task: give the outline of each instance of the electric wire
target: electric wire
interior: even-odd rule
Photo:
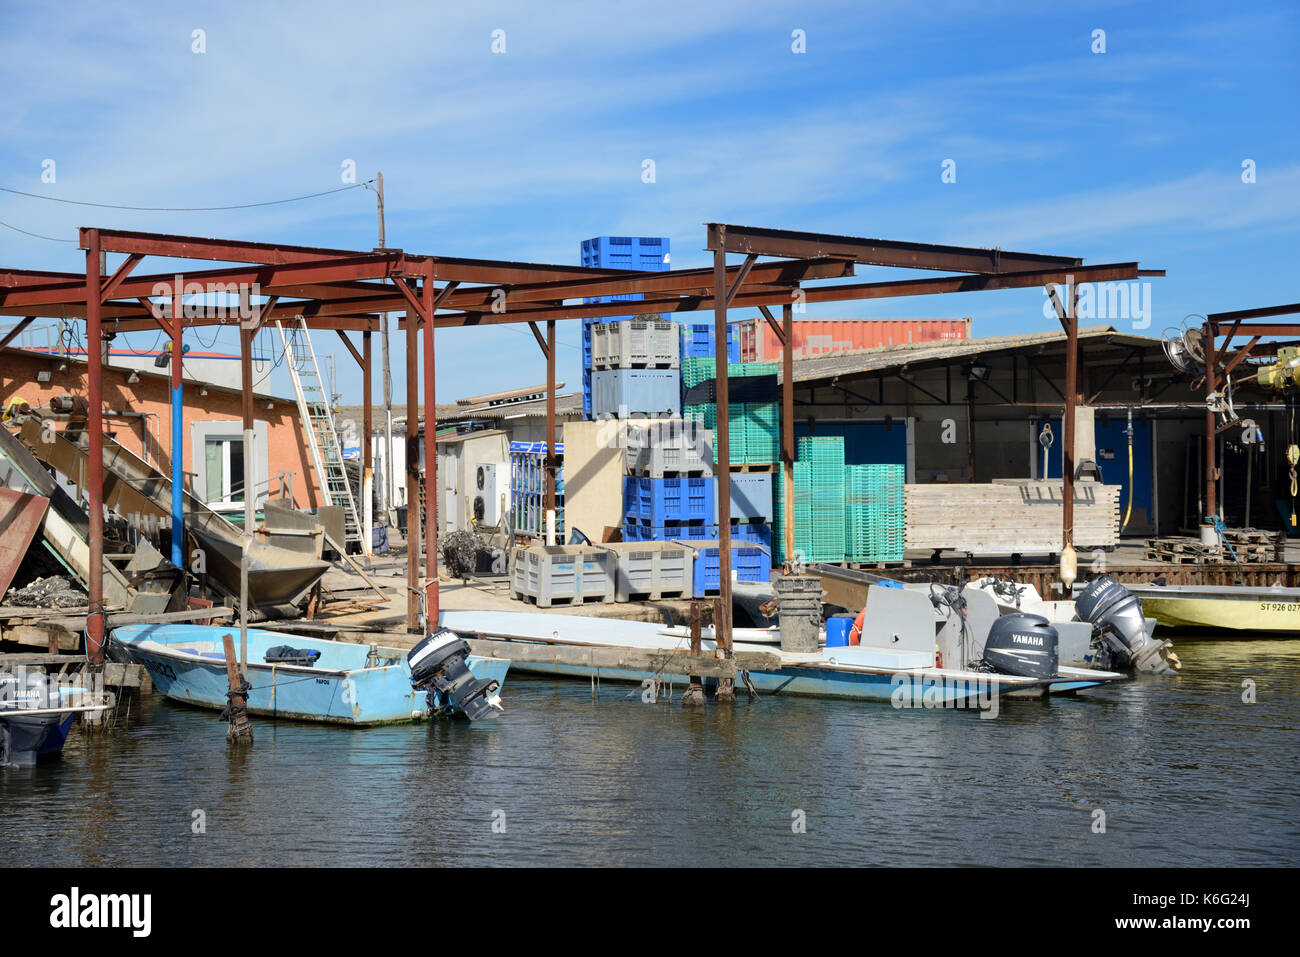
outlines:
[[[28,192],[6,187],[0,187],[1,192],[65,204],[98,208],[137,211],[162,212],[186,212],[219,211],[254,208],[291,203],[352,190],[367,186],[372,180],[305,195],[275,200],[250,203],[203,207],[157,207],[102,203],[74,200]]]

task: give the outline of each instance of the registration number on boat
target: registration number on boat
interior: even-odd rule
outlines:
[[[1292,612],[1300,610],[1300,603],[1292,602],[1275,602],[1261,601],[1259,604],[1259,611],[1284,612]]]

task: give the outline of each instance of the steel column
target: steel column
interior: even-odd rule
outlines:
[[[408,308],[406,315],[406,462],[407,473],[406,490],[407,538],[407,626],[410,633],[418,633],[420,629],[420,580],[419,571],[421,532],[421,513],[419,505],[420,483],[419,460],[420,456],[418,370],[419,332],[418,314],[414,308]]]
[[[99,235],[95,229],[86,233],[86,328],[88,369],[87,398],[88,471],[87,476],[89,543],[88,606],[86,648],[88,661],[94,666],[102,665],[105,655],[105,629],[103,591],[103,403],[100,253]]]
[[[184,442],[182,364],[183,308],[181,283],[175,283],[172,288],[171,307],[171,353],[170,360],[171,416],[171,465],[172,495],[171,560],[178,568],[185,569],[183,499],[184,477]]]
[[[1074,495],[1075,461],[1075,428],[1076,406],[1079,400],[1078,391],[1078,319],[1077,315],[1078,285],[1071,283],[1067,293],[1067,306],[1062,321],[1066,327],[1066,366],[1065,405],[1063,419],[1063,535],[1061,565],[1064,578],[1071,578],[1065,584],[1067,588],[1073,583],[1074,571],[1065,556],[1073,554]]]
[[[1210,410],[1208,400],[1205,415],[1206,444],[1205,453],[1205,483],[1206,487],[1205,514],[1198,518],[1201,523],[1218,514],[1216,464],[1216,452],[1217,434],[1214,411]],[[1216,392],[1216,367],[1217,361],[1216,340],[1218,333],[1217,323],[1207,321],[1203,338],[1206,368],[1205,377],[1205,389],[1207,400]]]
[[[781,532],[784,536],[784,556],[787,563],[791,561],[794,553],[794,489],[793,466],[796,456],[794,435],[793,304],[787,302],[783,305],[782,322],[783,339],[782,424],[782,455],[784,474],[783,490],[785,500],[783,505],[784,527]]]
[[[556,519],[556,429],[556,323],[553,319],[547,321],[545,350],[547,365],[546,426],[547,446],[545,476],[545,501],[544,508],[547,526],[547,544],[563,544],[556,540],[555,529]]]
[[[717,432],[715,436],[718,463],[716,473],[717,494],[720,594],[718,619],[714,623],[717,647],[728,659],[732,653],[731,605],[732,601],[731,572],[729,411],[728,392],[728,351],[726,345],[727,305],[726,253],[721,245],[714,252],[715,372],[717,419]]]
[[[437,420],[435,390],[435,328],[432,320],[435,312],[433,271],[431,264],[422,284],[424,315],[424,432],[425,469],[424,474],[425,502],[425,572],[426,578],[425,599],[426,611],[425,634],[431,633],[437,628],[440,614],[437,551],[437,511],[438,493],[436,447]]]
[[[247,673],[248,585],[248,549],[252,543],[255,519],[254,456],[254,420],[252,386],[252,339],[255,332],[242,327],[239,332],[241,376],[241,416],[242,420],[244,472],[244,534],[240,575],[240,653],[239,658],[243,672]]]
[[[363,518],[362,536],[363,554],[368,557],[373,554],[373,512],[374,482],[372,452],[373,419],[372,384],[372,333],[366,330],[362,335],[363,417],[361,442],[362,460],[362,480]]]

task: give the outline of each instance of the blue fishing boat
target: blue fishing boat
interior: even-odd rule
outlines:
[[[468,655],[468,647],[450,632],[440,632],[417,645],[407,657],[403,651],[379,646],[315,639],[252,628],[247,633],[247,711],[253,715],[359,726],[415,721],[440,713],[461,712],[472,718],[488,717],[501,710],[498,695],[511,662]],[[239,630],[226,627],[167,624],[122,626],[112,632],[113,647],[130,660],[146,667],[157,689],[174,701],[216,710],[226,708],[228,683],[222,636],[232,633],[238,643]],[[413,681],[412,660],[418,666]]]

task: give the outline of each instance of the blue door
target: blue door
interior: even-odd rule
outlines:
[[[1112,417],[1106,420],[1096,418],[1094,434],[1098,461],[1104,484],[1121,486],[1119,502],[1121,519],[1129,507],[1130,486],[1128,456],[1127,417]],[[1134,418],[1133,423],[1133,487],[1132,510],[1128,523],[1150,524],[1154,522],[1151,491],[1152,476],[1151,425],[1149,420]],[[1048,478],[1061,478],[1063,450],[1061,417],[1049,418],[1054,438],[1048,458]],[[1034,426],[1036,436],[1041,429],[1043,420],[1037,420]],[[1041,446],[1037,454],[1041,469]]]

